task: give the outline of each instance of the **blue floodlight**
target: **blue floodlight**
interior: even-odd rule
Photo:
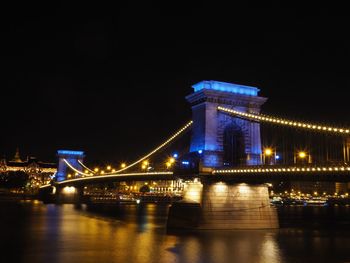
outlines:
[[[254,87],[236,84],[229,83],[210,80],[211,81],[202,81],[193,85],[192,87],[193,87],[195,92],[205,89],[221,91],[239,94],[251,96],[257,96],[259,91],[260,91],[258,88]]]
[[[85,154],[84,153],[83,151],[64,150],[58,150],[57,153],[59,155],[76,155],[80,156]]]
[[[201,154],[203,153],[203,150],[198,150],[198,153]]]
[[[280,158],[279,154],[278,156],[277,154],[275,157],[276,160],[279,160]]]
[[[178,158],[178,154],[176,153],[174,153],[173,156],[174,158]]]
[[[182,161],[182,164],[185,165],[189,165],[189,161]]]

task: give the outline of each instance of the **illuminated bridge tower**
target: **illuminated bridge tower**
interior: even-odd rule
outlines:
[[[237,118],[232,117],[218,111],[218,106],[225,107],[239,111],[250,113],[259,113],[261,107],[268,98],[258,96],[259,89],[254,87],[240,85],[215,81],[202,81],[192,86],[195,92],[187,96],[186,98],[192,107],[193,122],[190,152],[201,152],[202,171],[210,170],[210,168],[226,166],[253,165],[257,165],[261,164],[261,149],[260,124]]]
[[[84,156],[84,152],[82,151],[61,150],[60,150],[57,151],[58,161],[58,167],[56,176],[56,180],[58,181],[62,181],[66,179],[67,179],[67,175],[68,171],[71,171],[72,169],[68,167],[67,162],[75,169],[79,171],[82,171],[82,167],[78,162],[79,160],[82,164],[83,162]]]
[[[199,173],[209,173],[214,168],[225,166],[260,165],[262,152],[261,145],[260,123],[249,121],[226,115],[218,110],[218,106],[232,109],[237,111],[249,113],[259,113],[261,107],[268,98],[258,96],[259,88],[214,81],[202,81],[192,86],[195,92],[185,98],[192,106],[193,123],[189,157],[200,155]],[[200,181],[196,180],[192,183],[187,184],[182,202],[175,203],[169,210],[168,228],[185,228],[192,227],[200,229],[271,229],[278,228],[278,219],[276,211],[270,204],[267,185],[261,184],[254,184],[223,182],[223,178],[213,175],[209,177],[203,177]]]

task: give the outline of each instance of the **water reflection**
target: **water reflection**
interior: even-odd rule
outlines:
[[[143,263],[158,262],[162,263],[171,262],[189,262],[193,263],[206,262],[214,263],[235,262],[303,262],[307,261],[332,262],[349,261],[348,252],[350,248],[350,233],[345,231],[313,229],[289,228],[284,228],[274,231],[210,231],[182,234],[167,234],[165,227],[168,207],[151,204],[142,206],[132,205],[125,205],[115,209],[112,213],[88,211],[85,206],[78,209],[71,205],[56,206],[30,202],[15,204],[0,204],[0,230],[1,234],[0,245],[1,250],[0,262],[61,262],[65,263],[76,262],[132,262]]]

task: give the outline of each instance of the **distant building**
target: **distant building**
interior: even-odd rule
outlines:
[[[17,147],[15,155],[9,162],[4,158],[0,160],[0,173],[12,172],[21,171],[27,173],[29,176],[30,186],[38,186],[46,184],[50,181],[52,176],[57,172],[57,163],[46,163],[38,160],[34,157],[29,157],[23,162],[20,156],[19,150]]]

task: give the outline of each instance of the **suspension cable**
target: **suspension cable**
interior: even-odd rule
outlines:
[[[193,121],[188,122],[188,123],[175,133],[163,143],[153,150],[147,154],[136,161],[125,167],[116,171],[109,173],[105,173],[105,175],[111,175],[119,173],[128,169],[143,161],[160,150],[166,146],[179,136],[181,134],[185,131],[192,125]],[[94,174],[96,174],[96,173],[86,166],[84,165],[79,161],[78,161],[82,166]]]
[[[176,138],[185,131],[192,125],[193,121],[190,121],[184,126],[163,143],[153,150],[147,154],[136,161],[125,167],[112,173],[107,173],[110,174],[115,174],[123,171],[134,166],[139,163],[146,159],[163,148],[169,144]]]
[[[95,174],[95,172],[85,165],[79,160],[78,159],[78,163],[84,168],[90,172],[94,174]]]
[[[88,176],[92,176],[91,174],[87,174],[78,170],[71,165],[66,159],[63,159],[63,160],[67,165],[67,166],[73,170],[75,172],[81,175]]]
[[[263,122],[274,123],[274,124],[286,126],[298,128],[303,128],[309,130],[319,131],[336,134],[350,134],[350,130],[346,128],[340,128],[329,126],[323,126],[316,124],[308,123],[304,123],[290,120],[273,117],[273,116],[250,113],[249,113],[238,111],[231,109],[219,106],[218,105],[218,110],[222,112],[227,113],[231,115],[235,115],[245,119],[252,120],[259,122]]]

